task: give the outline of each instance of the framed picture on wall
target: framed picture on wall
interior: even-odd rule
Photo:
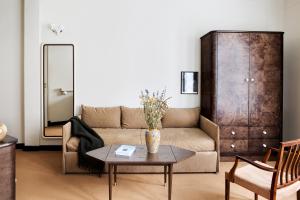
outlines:
[[[182,71],[181,74],[181,94],[198,94],[198,72],[190,71]]]

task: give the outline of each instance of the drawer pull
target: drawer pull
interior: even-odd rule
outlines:
[[[267,148],[267,145],[265,144],[261,145],[265,148]]]
[[[231,131],[231,134],[234,135],[236,134],[235,131]]]
[[[264,130],[263,133],[265,135],[267,135],[267,131]]]
[[[231,148],[235,148],[235,145],[233,144],[231,144]]]

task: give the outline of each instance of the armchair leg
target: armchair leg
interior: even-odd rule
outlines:
[[[225,200],[229,200],[230,196],[230,181],[226,179],[225,180]]]
[[[297,193],[297,200],[300,200],[300,189]]]
[[[253,199],[258,200],[258,196],[255,192],[255,198]]]

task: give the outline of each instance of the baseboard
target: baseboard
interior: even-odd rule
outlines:
[[[49,127],[54,126],[60,126],[64,125],[69,121],[62,121],[54,122],[48,121],[48,125]]]
[[[262,161],[264,157],[264,155],[241,155],[244,157],[250,160],[255,161],[255,160]],[[234,162],[235,160],[235,156],[221,156],[220,161],[223,162]],[[269,161],[275,161],[277,160],[277,156],[275,155],[270,155],[268,162]]]
[[[24,151],[62,151],[62,146],[60,145],[49,145],[33,146],[25,146],[24,143],[19,143],[16,145],[16,149],[22,149]]]
[[[16,145],[16,149],[23,149],[24,147],[24,143],[17,143]]]

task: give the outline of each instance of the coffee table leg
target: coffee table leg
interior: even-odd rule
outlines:
[[[114,186],[118,185],[117,184],[117,165],[114,165]]]
[[[164,186],[166,186],[167,178],[167,165],[164,165]]]
[[[109,186],[109,200],[112,200],[112,166],[110,163],[108,166],[108,172]]]
[[[173,168],[173,164],[169,164],[168,169],[169,167],[168,174],[168,180],[169,178],[168,183],[168,200],[171,200],[172,196],[172,182]]]

